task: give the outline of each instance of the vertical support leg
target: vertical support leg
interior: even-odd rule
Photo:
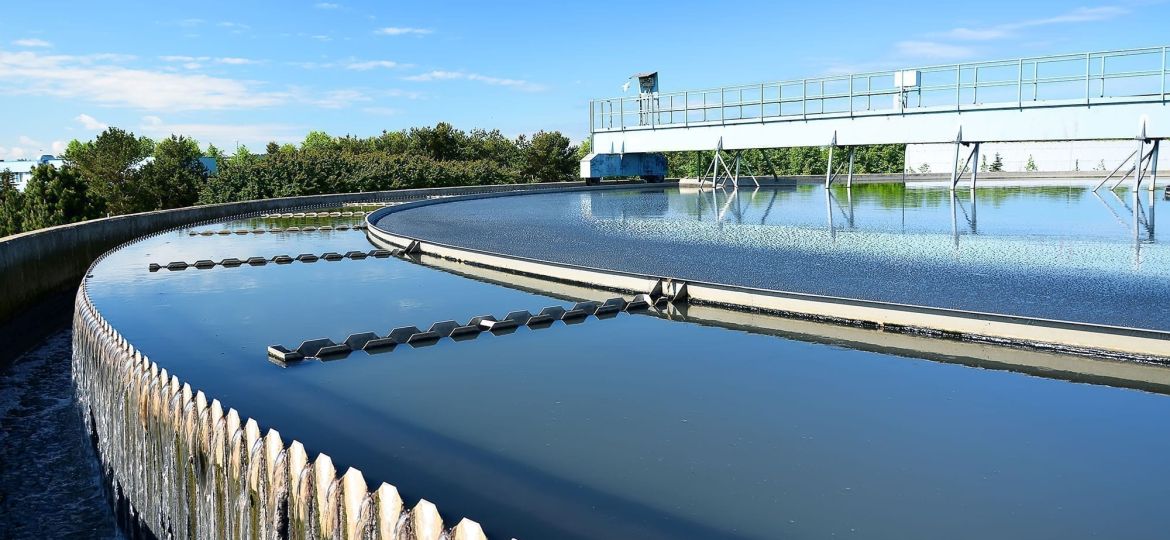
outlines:
[[[950,185],[950,191],[955,191],[959,177],[959,165],[960,155],[962,144],[958,139],[955,144],[954,158],[951,172]]]
[[[1142,138],[1138,138],[1138,146],[1135,169],[1135,182],[1134,186],[1135,194],[1140,187],[1143,177],[1143,160],[1145,140]]]
[[[973,149],[972,160],[971,184],[972,198],[974,198],[974,191],[976,187],[977,177],[980,161],[980,143],[976,142]]]
[[[851,146],[849,152],[849,159],[847,181],[847,189],[851,190],[853,177],[855,147]]]
[[[1154,192],[1157,178],[1157,169],[1160,145],[1160,140],[1156,139],[1153,143],[1152,155],[1151,159],[1150,170],[1149,191]]]
[[[829,189],[832,181],[833,160],[833,156],[835,148],[835,145],[830,145],[830,150],[828,156],[828,160],[826,173],[825,178],[825,190]]]

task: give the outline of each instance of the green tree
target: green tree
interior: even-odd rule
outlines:
[[[22,231],[21,223],[23,212],[23,194],[16,188],[16,174],[5,168],[0,174],[0,237],[8,236]]]
[[[207,171],[199,160],[201,154],[198,143],[192,139],[173,135],[157,144],[153,160],[132,173],[139,199],[138,206],[141,210],[169,209],[193,205],[197,202],[200,189],[207,178]]]
[[[266,146],[266,153],[270,155],[276,154],[276,153],[280,152],[280,145],[274,141],[269,141]]]
[[[577,160],[580,161],[584,159],[591,151],[591,139],[587,137],[582,142],[579,146],[577,152]]]
[[[994,158],[988,170],[991,172],[1002,172],[1004,164],[1003,163],[1002,156],[997,152],[994,156]]]
[[[316,152],[329,152],[335,148],[334,139],[323,131],[310,131],[306,136],[301,146],[301,151]]]
[[[1032,155],[1029,155],[1027,161],[1025,165],[1025,170],[1030,172],[1038,170],[1037,166],[1033,159]]]
[[[578,162],[576,158],[577,148],[571,145],[569,139],[558,132],[546,132],[542,131],[535,134],[525,150],[524,155],[524,164],[521,174],[530,181],[560,181],[573,179],[576,175]]]
[[[82,143],[75,140],[69,144],[63,157],[68,164],[74,166],[87,183],[89,195],[93,197],[97,206],[112,214],[132,213],[139,210],[136,202],[141,197],[135,191],[131,172],[155,150],[153,141],[145,137],[137,137],[132,133],[110,126],[93,141]]]
[[[979,167],[980,172],[986,172],[990,169],[986,157],[986,153],[980,156],[981,161]]]
[[[87,196],[88,183],[83,180],[78,168],[67,165],[59,169],[48,163],[33,168],[32,175],[25,188],[23,209],[22,226],[26,231],[75,222],[98,216]]]

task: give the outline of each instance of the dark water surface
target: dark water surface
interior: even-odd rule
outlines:
[[[343,360],[281,368],[265,359],[265,346],[407,326],[560,304],[564,301],[458,277],[396,258],[148,273],[148,263],[371,249],[363,234],[350,232],[198,237],[179,232],[148,239],[108,258],[96,268],[89,287],[96,306],[141,351],[192,386],[315,452],[327,452],[339,467],[358,466],[371,483],[395,483],[409,504],[425,496],[453,522],[463,515],[481,522],[492,538],[821,538],[835,536],[887,539],[982,538],[1164,538],[1170,521],[1162,506],[1170,497],[1170,432],[1162,428],[1170,412],[1170,399],[1163,395],[1053,380],[634,315],[479,338],[371,356],[358,352]],[[572,194],[572,209],[555,211],[552,203],[530,205],[535,227],[565,235],[561,250],[590,248],[568,225],[554,227],[553,215],[582,214],[596,201],[601,223],[628,224],[643,218],[619,218],[609,197]],[[524,213],[502,205],[497,222],[488,212],[479,214],[488,228]],[[511,235],[513,249],[533,249],[535,234]],[[685,198],[669,193],[660,199],[667,213]],[[447,209],[457,225],[465,218]]]
[[[978,189],[974,203],[966,190],[953,199],[946,187],[905,187],[893,184],[868,184],[827,192],[821,186],[705,191],[669,188],[663,191],[628,190],[541,194],[447,203],[387,215],[378,225],[397,233],[438,242],[551,261],[770,289],[1170,331],[1170,304],[1150,300],[1170,296],[1170,253],[1162,242],[1155,216],[1167,204],[1160,192],[1141,191],[1136,206],[1131,191],[1093,193],[1090,186],[995,186]]]
[[[71,334],[67,328],[52,335],[42,344],[20,357],[10,366],[0,369],[0,539],[67,538],[121,538],[115,527],[114,518],[103,489],[100,469],[79,411],[71,378]]]

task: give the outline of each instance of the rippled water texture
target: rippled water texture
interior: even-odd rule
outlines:
[[[546,260],[690,279],[781,290],[1143,328],[1170,329],[1170,305],[1152,300],[1170,295],[1170,259],[1154,217],[1166,204],[1161,191],[1140,193],[1136,205],[1131,191],[1093,193],[1089,186],[994,186],[978,189],[974,202],[966,190],[953,199],[946,188],[872,184],[826,192],[821,186],[707,191],[668,189],[664,191],[625,190],[545,194],[458,202],[413,209],[384,217],[378,225],[398,233],[438,242]]]
[[[13,365],[0,371],[0,538],[120,538],[115,529],[113,515],[104,494],[99,467],[79,412],[70,375],[70,332],[63,330],[53,335],[44,343],[16,360]]]
[[[355,353],[345,359],[282,368],[266,360],[265,346],[393,328],[567,303],[563,300],[475,281],[397,258],[150,273],[148,263],[371,249],[363,233],[348,231],[193,237],[181,231],[147,239],[103,260],[88,283],[95,306],[131,343],[183,381],[316,452],[331,454],[339,470],[358,466],[372,485],[385,480],[399,487],[408,505],[425,496],[453,521],[464,515],[481,522],[492,538],[822,538],[834,535],[884,539],[982,538],[1162,538],[1170,523],[1162,502],[1170,498],[1170,434],[1160,427],[1170,415],[1170,399],[1158,394],[1034,377],[636,315],[530,330],[420,348],[401,346],[386,354]],[[633,231],[671,231],[698,199],[672,191],[646,196],[632,191],[459,203],[471,216],[440,204],[429,211],[444,233],[470,228],[473,217],[490,229],[522,217],[533,222],[493,244],[501,248],[590,253],[601,239],[632,243],[615,249],[629,264],[661,262],[652,257],[637,260]],[[815,209],[795,204],[819,192],[776,192],[799,228],[814,230]],[[746,225],[713,222],[709,205],[691,237],[708,243]],[[755,275],[728,258],[689,270],[714,278]],[[623,215],[627,199],[636,207],[655,206],[659,211]],[[890,234],[887,229],[837,232],[841,236]],[[723,255],[758,253],[733,243]],[[950,237],[926,228],[923,238]]]

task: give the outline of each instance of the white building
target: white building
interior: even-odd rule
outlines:
[[[6,161],[0,160],[0,171],[9,170],[17,176],[15,182],[18,190],[23,191],[32,174],[32,168],[42,164],[49,164],[59,168],[64,167],[65,161],[51,155],[43,155],[37,160],[24,160]],[[215,174],[217,170],[217,163],[214,157],[200,157],[199,161],[208,172],[208,174]],[[154,157],[148,157],[134,167],[141,166],[152,161]]]
[[[9,170],[17,176],[15,182],[18,190],[23,191],[25,186],[32,175],[33,168],[42,164],[50,164],[59,168],[64,165],[64,161],[52,155],[42,155],[39,159],[35,160],[0,161],[0,171]]]

